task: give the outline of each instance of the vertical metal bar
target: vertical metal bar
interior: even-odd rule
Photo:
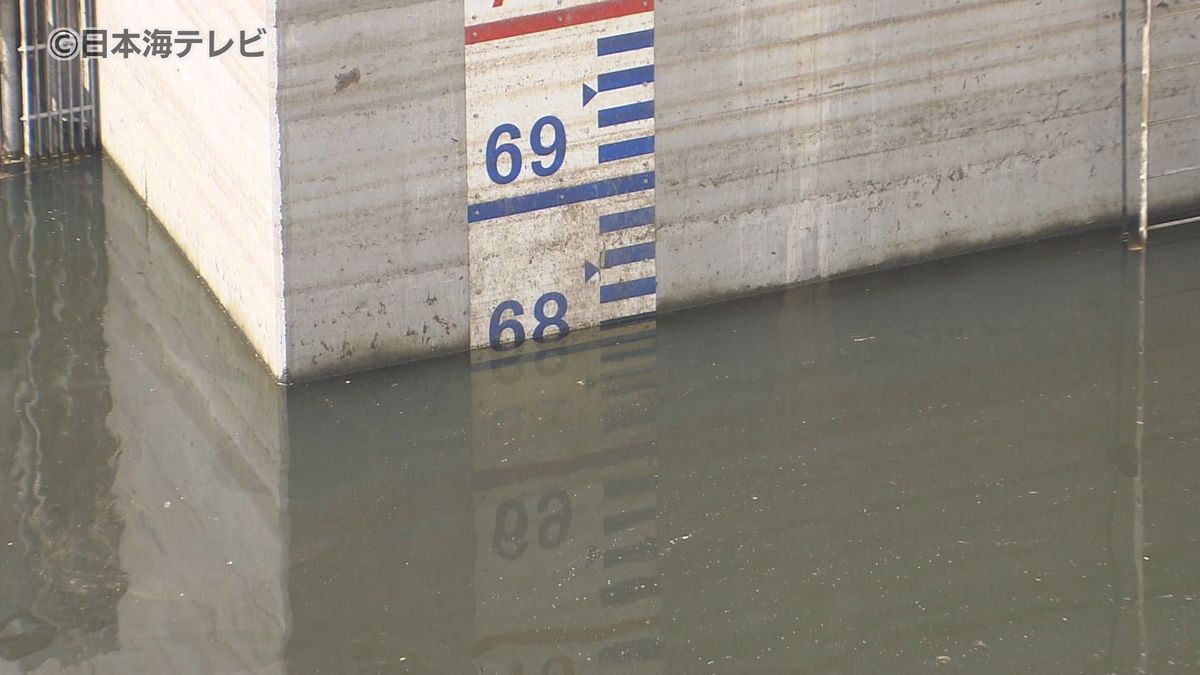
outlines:
[[[0,108],[2,112],[3,153],[6,159],[11,160],[21,158],[24,154],[24,132],[21,119],[22,113],[22,71],[19,0],[0,0],[0,70],[3,76],[3,81],[0,85]]]
[[[1154,0],[1146,0],[1142,32],[1142,53],[1141,76],[1142,81],[1141,124],[1140,191],[1139,228],[1138,243],[1142,248],[1147,244],[1148,221],[1149,131],[1150,101],[1150,46],[1151,24]]]
[[[51,117],[45,113],[49,110],[52,94],[50,73],[51,67],[47,46],[48,40],[48,19],[46,9],[45,0],[32,0],[37,7],[38,13],[38,20],[35,26],[37,32],[39,79],[41,94],[39,98],[39,120],[42,134],[41,149],[41,156],[46,157],[53,154],[53,145],[54,137]]]
[[[65,133],[64,138],[64,147],[68,153],[77,153],[75,128],[76,87],[76,72],[79,62],[78,58],[66,63],[65,74],[64,94],[62,106],[65,111],[64,116]],[[69,26],[78,32],[77,20],[71,6],[76,3],[71,0],[60,0],[61,13],[60,18],[61,25]]]
[[[99,152],[101,148],[101,124],[99,102],[99,77],[97,62],[93,61],[89,64],[90,92],[89,96],[91,108],[90,113],[92,128],[92,146],[94,151]],[[89,12],[89,26],[95,27],[95,0],[84,0]]]
[[[42,61],[44,53],[44,43],[40,34],[41,18],[40,0],[29,0],[31,21],[29,27],[32,64],[34,75],[32,79],[33,93],[32,104],[30,110],[36,133],[35,139],[36,151],[34,158],[41,158],[44,154],[46,133],[45,132],[44,118],[38,115],[44,110],[45,85],[44,80],[44,67]]]
[[[26,151],[26,158],[30,157],[34,153],[33,142],[32,119],[30,115],[30,109],[32,105],[30,98],[31,75],[29,43],[28,38],[28,19],[27,4],[22,0],[17,0],[19,25],[20,43],[19,50],[22,63],[22,101],[24,146]]]
[[[81,45],[79,59],[75,62],[72,72],[72,105],[78,110],[73,113],[72,140],[73,146],[76,152],[84,151],[82,140],[83,98],[83,72],[84,62]],[[75,0],[73,10],[73,17],[82,41],[83,29],[81,3]]]
[[[41,34],[42,14],[39,0],[29,0],[31,22],[29,26],[30,34],[30,44],[32,52],[34,75],[32,82],[34,89],[33,104],[30,108],[36,131],[34,158],[42,158],[45,154],[46,140],[46,131],[45,118],[39,115],[45,108],[45,86],[44,77],[45,71],[43,60],[45,54],[44,39]]]
[[[1121,102],[1121,158],[1122,204],[1122,232],[1127,242],[1129,237],[1129,231],[1128,150],[1128,39],[1127,21],[1128,0],[1121,0],[1120,21],[1120,37],[1121,43],[1120,52],[1121,74],[1120,92]]]
[[[49,110],[52,96],[50,73],[50,60],[47,47],[48,39],[48,21],[45,0],[33,0],[38,12],[38,20],[35,26],[37,32],[39,80],[39,86],[41,90],[38,109],[40,128],[42,133],[41,150],[41,156],[46,157],[53,154],[53,131],[51,117],[45,113]]]
[[[59,155],[67,154],[66,137],[67,132],[66,113],[67,85],[66,76],[70,66],[70,61],[55,61],[55,83],[56,95],[53,104],[54,119],[57,130],[55,135]],[[51,18],[48,30],[54,29],[67,24],[62,11],[61,0],[46,0],[51,6],[50,14]]]
[[[41,0],[44,11],[42,26],[45,32],[45,37],[42,41],[45,45],[42,52],[45,56],[46,91],[47,95],[42,112],[47,120],[49,153],[52,156],[59,154],[58,142],[60,135],[54,113],[57,107],[60,62],[50,57],[48,47],[48,36],[54,24],[53,0]]]
[[[65,116],[66,134],[63,144],[71,154],[79,152],[76,143],[75,120],[77,113],[74,109],[77,105],[76,99],[77,81],[76,73],[81,55],[76,60],[72,60],[67,64],[64,102],[64,109],[68,111]],[[77,4],[77,0],[62,0],[62,20],[64,24],[70,26],[78,32],[77,17],[72,6]]]
[[[85,117],[88,129],[87,138],[88,150],[97,152],[99,148],[98,137],[98,101],[97,90],[98,80],[94,61],[81,60],[81,65],[86,75],[86,88],[84,100],[90,108]],[[92,0],[81,0],[81,29],[93,27],[94,19]]]
[[[62,115],[64,132],[63,137],[63,145],[65,153],[74,153],[76,150],[74,142],[74,85],[74,75],[77,65],[77,60],[72,60],[65,63],[63,75],[64,80],[62,100],[60,106],[63,111]],[[59,0],[59,25],[75,28],[75,22],[70,12],[68,0]]]
[[[55,123],[57,127],[56,140],[59,155],[67,154],[66,139],[66,126],[65,103],[67,96],[66,83],[66,75],[70,62],[64,61],[55,61],[55,87],[57,92],[53,105]],[[56,28],[65,25],[60,0],[48,0],[51,4],[52,27]]]
[[[81,108],[80,121],[81,148],[86,151],[90,149],[90,113],[82,109],[89,104],[90,76],[90,65],[81,52],[81,58],[79,63],[80,85],[80,104]],[[79,0],[79,16],[81,37],[84,30],[89,27],[88,12],[88,4],[86,0]]]
[[[29,71],[29,76],[26,81],[26,125],[31,128],[32,145],[27,146],[27,154],[30,159],[35,159],[41,155],[41,125],[40,120],[36,115],[41,109],[40,100],[40,76],[39,57],[36,27],[38,16],[36,2],[24,0],[21,4],[25,5],[27,22],[25,26],[26,38],[25,45]]]
[[[55,93],[55,81],[53,75],[56,69],[56,62],[51,59],[47,48],[50,22],[51,18],[49,14],[47,4],[50,0],[35,0],[39,5],[39,10],[43,13],[37,27],[40,34],[38,42],[41,46],[39,53],[44,61],[42,66],[44,91],[39,112],[44,120],[47,128],[46,139],[48,154],[54,155],[54,118],[49,114],[52,110]]]
[[[58,156],[64,155],[64,128],[62,111],[63,89],[63,75],[67,62],[52,59],[49,55],[48,45],[46,51],[49,71],[51,96],[47,106],[52,132],[53,155]],[[56,0],[45,0],[47,7],[47,14],[46,31],[48,36],[51,30],[61,25],[61,21]]]
[[[71,113],[70,136],[72,151],[77,154],[82,150],[80,140],[81,133],[80,122],[82,118],[82,77],[83,57],[81,44],[79,57],[71,63],[69,85],[69,92]],[[65,0],[70,23],[79,34],[82,42],[81,12],[79,0]]]

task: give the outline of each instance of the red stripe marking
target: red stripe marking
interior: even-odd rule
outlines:
[[[469,45],[599,21],[635,14],[654,11],[654,0],[604,0],[595,3],[573,8],[540,13],[465,27],[465,43]]]

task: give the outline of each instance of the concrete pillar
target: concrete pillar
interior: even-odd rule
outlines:
[[[285,363],[282,242],[279,203],[280,160],[277,146],[271,142],[277,133],[274,1],[249,3],[238,0],[170,0],[148,3],[137,0],[109,0],[97,3],[97,25],[113,35],[124,29],[139,35],[146,29],[195,30],[201,39],[186,56],[122,58],[111,53],[99,64],[100,116],[104,148],[165,227],[276,377],[287,378]],[[265,27],[269,35],[252,47],[264,49],[263,57],[245,58],[238,54],[240,31],[254,32]],[[228,53],[210,58],[209,30],[221,48],[230,37],[236,42]]]
[[[108,0],[100,5],[100,24],[108,29],[166,27],[237,36],[239,30],[267,29],[266,56],[109,60],[100,68],[105,145],[279,379],[305,379],[486,345],[488,322],[536,331],[531,305],[551,290],[565,294],[573,331],[606,318],[586,308],[610,281],[603,261],[613,247],[653,244],[654,308],[665,310],[1121,220],[1121,23],[1107,0],[967,4],[938,0],[918,6],[877,0],[836,5],[758,0],[645,0],[641,8],[653,30],[651,58],[653,117],[645,122],[655,154],[579,165],[606,141],[580,126],[610,105],[587,97],[603,64],[642,56],[598,50],[560,36],[611,37],[621,24],[579,19],[633,0],[357,2],[274,0],[250,5],[232,0]],[[595,238],[595,212],[573,212],[551,238],[467,222],[475,197],[512,206],[511,199],[611,178],[631,175],[634,165],[657,176],[647,234],[637,241]],[[552,161],[531,144],[535,114],[563,119],[569,151],[562,170],[532,177],[531,161]],[[491,131],[510,121],[522,136],[500,135],[524,154],[525,170],[508,183],[482,176]],[[1156,57],[1182,62],[1198,48],[1193,32],[1180,22],[1156,34]],[[559,32],[553,23],[479,47],[469,30],[546,19],[590,28]],[[1165,111],[1195,98],[1198,83],[1182,76],[1163,92]],[[1155,198],[1166,209],[1200,198],[1194,184],[1178,183]],[[1200,136],[1200,117],[1173,126],[1174,139]]]

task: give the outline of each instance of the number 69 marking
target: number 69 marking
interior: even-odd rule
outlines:
[[[522,139],[521,131],[515,124],[505,123],[496,127],[488,138],[485,154],[485,166],[489,179],[498,184],[509,184],[520,175],[523,163],[521,149],[513,142],[500,142],[505,136],[509,141]],[[529,165],[536,176],[547,177],[558,171],[565,160],[567,138],[565,128],[561,120],[554,116],[544,116],[536,121],[531,128],[529,141],[532,151],[539,157],[543,158],[554,155],[549,164],[537,159]],[[500,166],[500,157],[508,157],[508,170],[502,173]],[[543,137],[548,127],[552,132],[549,143],[546,143]]]

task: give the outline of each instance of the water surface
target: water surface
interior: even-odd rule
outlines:
[[[1156,237],[1145,259],[1125,254],[1112,231],[1100,231],[795,289],[603,331],[584,331],[528,351],[462,355],[286,388],[276,386],[184,261],[110,166],[89,162],[0,179],[0,652],[0,673],[483,673],[505,675],[612,673],[1200,673],[1200,231],[1183,229]]]

